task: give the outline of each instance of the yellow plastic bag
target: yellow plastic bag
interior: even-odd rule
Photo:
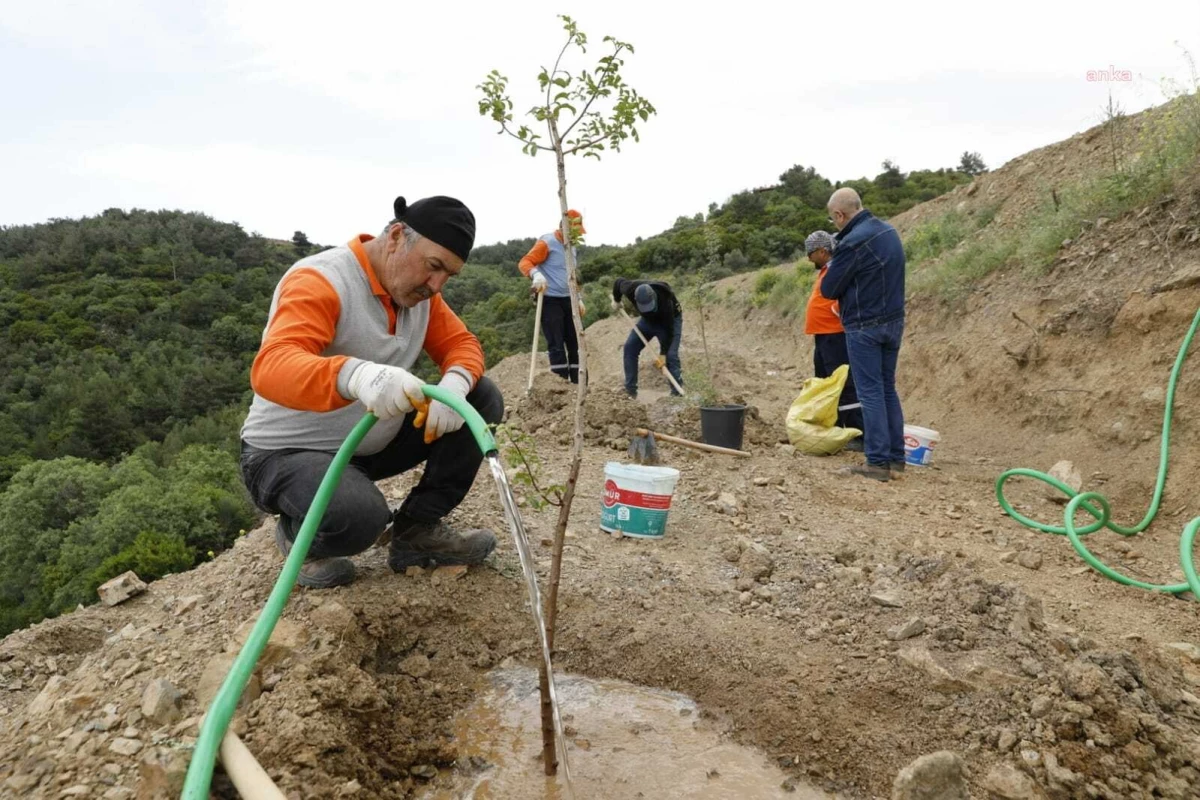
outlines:
[[[786,424],[790,442],[798,451],[812,455],[826,455],[838,452],[852,439],[862,435],[862,431],[854,428],[841,428],[836,426],[839,399],[849,372],[849,365],[841,365],[827,378],[810,378],[805,381],[798,396],[793,402],[787,415]]]

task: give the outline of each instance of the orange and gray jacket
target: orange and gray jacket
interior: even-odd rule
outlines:
[[[534,269],[538,269],[547,280],[546,297],[569,297],[566,257],[561,231],[542,235],[517,266],[524,277],[529,277]]]
[[[362,245],[373,237],[362,234],[345,245],[307,257],[289,268],[275,290],[261,346],[250,371],[254,397],[241,432],[242,440],[254,447],[268,450],[294,448],[335,452],[366,411],[362,403],[348,398],[349,378],[364,360],[411,370],[423,349],[444,373],[454,369],[474,384],[484,372],[484,355],[477,339],[438,294],[410,308],[397,308],[378,280]],[[378,452],[397,435],[404,418],[377,421],[356,451],[357,456]]]

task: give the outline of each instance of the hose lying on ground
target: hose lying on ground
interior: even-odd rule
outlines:
[[[1094,569],[1106,577],[1123,584],[1148,590],[1178,594],[1189,591],[1200,600],[1200,581],[1194,563],[1194,544],[1200,524],[1200,516],[1187,524],[1180,540],[1180,558],[1186,583],[1176,584],[1154,584],[1136,580],[1120,573],[1104,564],[1083,545],[1082,537],[1105,527],[1123,536],[1133,536],[1145,530],[1155,518],[1159,510],[1167,478],[1172,415],[1178,379],[1192,340],[1200,324],[1200,311],[1197,312],[1181,346],[1170,375],[1165,402],[1158,475],[1151,503],[1143,519],[1134,526],[1124,527],[1112,522],[1109,501],[1099,492],[1077,492],[1052,476],[1036,470],[1024,468],[1011,469],[1001,474],[996,482],[996,496],[1004,512],[1026,526],[1043,532],[1067,536],[1077,553]],[[1018,476],[1035,478],[1054,487],[1070,498],[1065,508],[1062,527],[1038,522],[1016,511],[1004,495],[1004,485],[1010,479]],[[1094,520],[1081,527],[1075,525],[1075,517],[1080,509],[1092,516]]]

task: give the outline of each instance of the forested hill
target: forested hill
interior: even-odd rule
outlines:
[[[198,213],[108,210],[95,217],[0,229],[0,540],[0,634],[95,599],[95,587],[130,568],[147,580],[188,568],[228,546],[256,517],[237,476],[237,428],[249,397],[248,368],[260,337],[274,284],[305,247],[270,241]]]
[[[72,455],[100,462],[113,459],[147,441],[161,441],[174,426],[246,398],[248,366],[258,343],[275,282],[297,256],[295,250],[197,213],[109,210],[95,217],[0,229],[0,327],[7,344],[0,351],[0,483],[8,479],[23,462]]]

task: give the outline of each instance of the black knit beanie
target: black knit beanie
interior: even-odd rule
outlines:
[[[401,195],[394,202],[394,219],[401,222],[423,236],[451,251],[465,261],[472,248],[475,235],[475,220],[471,211],[459,200],[444,195],[420,199],[409,206]]]

